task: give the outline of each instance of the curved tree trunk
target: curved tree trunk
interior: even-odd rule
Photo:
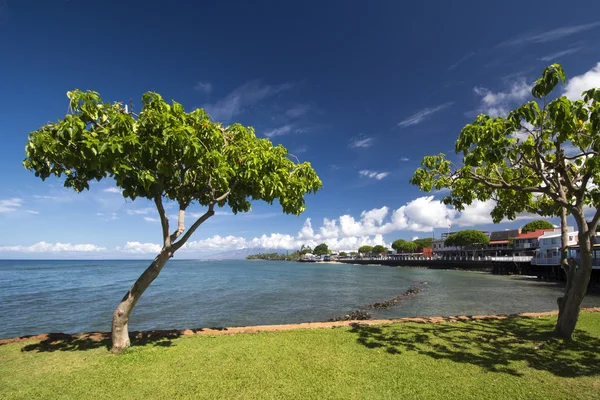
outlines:
[[[111,351],[115,353],[119,353],[126,349],[130,345],[130,341],[128,329],[128,322],[130,314],[140,297],[152,282],[158,275],[172,254],[172,252],[163,248],[159,254],[145,271],[141,275],[127,292],[113,313],[111,338],[112,340],[112,346]]]
[[[555,331],[558,336],[568,340],[572,339],[573,334],[579,316],[581,304],[585,296],[591,275],[592,267],[592,244],[593,234],[588,229],[587,222],[582,215],[574,215],[579,229],[579,238],[580,258],[577,266],[574,259],[568,260],[567,279],[567,283],[564,296],[558,299],[559,313]],[[566,226],[563,231],[563,240],[565,235]],[[565,245],[563,250],[566,251]]]

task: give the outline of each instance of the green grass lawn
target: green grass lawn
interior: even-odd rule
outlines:
[[[549,337],[555,318],[513,318],[505,320],[435,324],[408,323],[382,326],[360,326],[349,328],[302,330],[228,336],[195,336],[147,341],[118,356],[108,353],[106,343],[83,340],[45,343],[30,341],[0,346],[0,399],[65,398],[79,399],[170,398],[297,399],[315,398],[365,399],[372,398],[401,399],[600,399],[600,313],[585,313],[581,316],[575,342],[566,343]]]

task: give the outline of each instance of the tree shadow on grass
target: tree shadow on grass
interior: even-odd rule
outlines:
[[[553,321],[519,317],[496,320],[434,324],[403,323],[394,325],[374,326],[356,324],[352,326],[351,332],[357,335],[357,342],[371,349],[384,349],[390,354],[400,354],[412,352],[438,359],[444,359],[459,363],[466,363],[478,366],[488,371],[505,373],[522,377],[522,362],[532,369],[547,371],[557,376],[564,377],[595,376],[600,374],[600,339],[580,330],[576,331],[575,341],[564,341],[553,337]]]
[[[20,350],[23,352],[43,352],[66,351],[83,351],[105,347],[109,351],[111,347],[110,333],[92,333],[88,334],[72,335],[61,333],[52,333],[42,336],[38,342],[26,345]],[[164,331],[130,332],[131,346],[143,346],[148,345],[164,347],[169,347],[174,345],[172,339],[182,336],[181,331]]]

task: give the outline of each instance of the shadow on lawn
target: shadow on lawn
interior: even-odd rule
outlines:
[[[589,335],[582,331],[576,331],[575,341],[565,341],[554,338],[552,334],[554,326],[552,321],[526,318],[509,318],[501,320],[489,320],[466,323],[462,322],[439,324],[401,324],[382,326],[372,326],[353,324],[351,332],[356,333],[358,343],[372,349],[381,348],[391,354],[414,352],[437,359],[445,359],[460,363],[474,364],[491,372],[500,372],[518,376],[522,375],[516,362],[524,362],[531,368],[547,371],[560,377],[572,377],[600,375],[600,339]]]
[[[61,333],[50,333],[43,338],[38,342],[26,345],[20,350],[23,352],[43,352],[66,351],[84,351],[103,347],[110,351],[111,342],[109,333],[97,333],[77,335],[72,335]],[[137,346],[150,345],[155,346],[168,347],[173,345],[172,339],[174,339],[181,336],[181,331],[151,331],[149,332],[131,332],[130,337],[132,346]]]

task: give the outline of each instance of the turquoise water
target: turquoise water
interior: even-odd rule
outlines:
[[[385,318],[419,316],[547,311],[554,309],[561,289],[534,280],[469,272],[330,264],[308,264],[289,262],[171,260],[142,297],[131,316],[130,330],[214,327],[323,321],[369,304],[394,297],[415,286],[422,286],[423,292],[388,310],[372,311],[374,317]],[[49,332],[109,331],[112,312],[129,287],[148,265],[149,261],[24,261],[2,260],[0,264],[0,338]],[[600,306],[600,297],[586,297],[584,306]]]

